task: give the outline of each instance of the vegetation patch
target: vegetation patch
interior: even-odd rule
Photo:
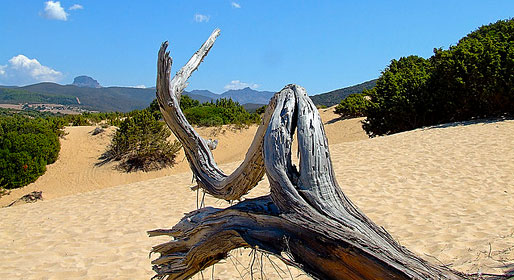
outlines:
[[[389,134],[437,124],[489,117],[497,117],[514,114],[514,18],[483,26],[461,39],[456,46],[452,46],[447,50],[435,49],[433,56],[428,59],[416,56],[410,56],[392,60],[389,66],[383,71],[374,88],[363,93],[370,96],[370,102],[365,104],[364,114],[367,118],[364,122],[364,128],[371,137],[379,135]],[[348,100],[344,99],[339,111],[342,115],[362,110],[362,103],[356,99]]]
[[[219,99],[214,102],[209,102],[201,104],[195,102],[191,102],[187,96],[182,96],[181,101],[181,108],[186,118],[190,124],[201,126],[218,126],[230,124],[246,126],[260,122],[260,115],[256,113],[248,113],[239,103],[234,101],[231,99]]]
[[[261,122],[260,121],[260,113],[249,113],[243,106],[229,98],[229,99],[222,98],[215,101],[202,103],[193,99],[186,95],[182,95],[180,101],[180,107],[189,123],[193,125],[209,127],[233,124],[234,125],[242,127]],[[157,100],[154,100],[150,105],[148,109],[157,119],[162,117]]]
[[[366,110],[370,103],[370,98],[364,93],[359,94],[352,94],[347,97],[343,100],[342,100],[340,104],[335,107],[335,113],[340,114],[344,118],[349,118],[362,117],[366,115]]]
[[[59,137],[63,132],[59,129],[63,126],[53,118],[39,118],[33,119],[17,115],[9,116],[4,115],[0,117],[0,188],[11,189],[24,186],[34,181],[45,172],[47,164],[51,164],[57,159],[60,148]]]
[[[174,164],[176,155],[182,146],[178,141],[168,142],[167,139],[171,134],[170,130],[149,110],[143,110],[141,111],[134,111],[131,116],[125,118],[121,123],[108,149],[102,156],[100,165],[110,161],[119,161],[118,167],[127,172],[140,170],[147,171],[160,169]]]
[[[18,103],[48,103],[68,105],[73,104],[77,104],[76,98],[70,95],[46,93],[34,92],[29,91],[20,89],[0,88],[0,102],[3,103],[17,104]]]

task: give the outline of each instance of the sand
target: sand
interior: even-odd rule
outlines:
[[[345,193],[374,221],[385,228],[403,245],[430,261],[444,264],[465,272],[499,272],[514,261],[514,146],[514,120],[457,124],[407,132],[385,137],[336,143],[337,136],[331,136],[332,131],[349,138],[351,134],[330,125],[342,125],[338,121],[327,125],[333,163],[338,182]],[[196,208],[196,193],[190,191],[191,175],[189,171],[162,171],[176,174],[163,177],[148,179],[152,174],[128,174],[132,178],[122,180],[145,180],[125,185],[95,187],[102,180],[88,178],[94,175],[113,183],[119,180],[108,176],[119,176],[112,170],[97,170],[92,174],[81,174],[76,183],[64,166],[60,170],[62,181],[53,187],[61,189],[63,184],[80,190],[71,195],[56,195],[41,202],[0,209],[0,279],[148,279],[153,275],[148,254],[150,247],[168,239],[164,237],[147,238],[146,230],[171,227],[186,213]],[[252,257],[250,249],[231,252],[233,256],[214,268],[214,279],[245,279],[250,279],[249,269]],[[266,279],[291,278],[286,268],[275,270],[265,255],[262,260]],[[266,178],[250,194],[250,198],[268,193],[269,186]],[[82,153],[96,154],[99,147],[76,148],[76,161]],[[250,143],[241,141],[246,132],[227,132],[227,139],[235,135],[240,147]],[[260,252],[253,264],[255,279],[261,279]],[[225,208],[227,203],[207,196],[206,205]],[[239,162],[221,164],[223,170],[234,170]],[[292,278],[307,279],[299,270],[291,269]],[[207,269],[203,274],[204,278],[211,278],[212,269]],[[91,182],[87,188],[80,188],[79,182]],[[64,142],[72,140],[72,130]],[[358,120],[346,120],[354,123],[358,128]],[[241,161],[243,154],[233,157]],[[193,279],[203,279],[199,274]],[[226,153],[236,147],[230,146]]]
[[[175,166],[156,171],[123,173],[115,169],[117,163],[113,162],[97,167],[98,159],[105,151],[110,142],[115,131],[112,126],[103,133],[95,135],[90,134],[96,126],[81,126],[79,127],[65,127],[65,137],[61,140],[61,149],[58,160],[53,164],[47,166],[47,171],[37,181],[22,188],[12,190],[10,195],[0,197],[0,207],[5,206],[24,195],[34,191],[43,191],[43,199],[50,199],[88,191],[146,180],[189,171],[189,165],[182,150],[178,155]],[[213,154],[219,164],[242,161],[253,139],[258,126],[253,125],[246,129],[237,129],[227,126],[215,128],[197,128],[198,133],[206,139],[217,139],[219,143]],[[357,140],[366,139],[367,137],[360,124],[361,119],[353,119],[337,121],[338,115],[333,113],[333,108],[324,109],[320,112],[322,119],[327,123],[326,130],[330,143],[338,143]],[[169,140],[176,140],[173,135]]]

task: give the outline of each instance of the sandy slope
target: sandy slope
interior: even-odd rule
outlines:
[[[347,195],[378,224],[385,227],[401,244],[427,259],[447,264],[456,269],[468,272],[500,272],[506,265],[514,263],[514,143],[514,120],[457,125],[413,131],[385,137],[336,144],[330,137],[332,159],[339,184]],[[186,172],[165,177],[51,199],[36,203],[0,209],[0,279],[147,279],[153,275],[148,255],[150,247],[167,238],[147,238],[145,231],[173,226],[186,212],[196,209],[196,193],[189,191],[192,173]],[[249,270],[252,257],[249,250],[233,252],[234,257],[214,267],[214,279],[240,279],[240,274],[250,280]],[[290,278],[287,268],[275,269],[266,257],[262,257],[264,274],[267,279]],[[267,180],[263,180],[249,195],[256,196],[266,193],[269,186]],[[253,267],[255,280],[261,278],[260,265],[261,255],[257,254]],[[225,208],[226,202],[207,197],[206,205]],[[221,165],[226,170],[234,170],[238,162]],[[204,278],[210,278],[212,270],[204,271]],[[292,269],[291,273],[295,279],[301,272]],[[202,279],[199,274],[195,279]]]
[[[0,207],[4,206],[24,195],[34,191],[43,191],[44,200],[97,189],[146,180],[189,171],[189,166],[182,151],[177,157],[175,166],[157,171],[124,173],[114,169],[116,163],[110,163],[99,167],[95,166],[100,156],[106,149],[115,130],[111,128],[104,133],[92,136],[91,132],[96,127],[88,126],[82,127],[69,127],[65,128],[66,136],[61,141],[61,149],[58,160],[53,164],[47,166],[47,171],[34,183],[22,188],[13,190],[9,196],[0,197]],[[238,130],[227,127],[217,128],[198,128],[198,134],[207,139],[219,139],[219,146],[212,152],[219,164],[227,163],[242,160],[253,139],[258,126],[252,126],[247,129]],[[367,138],[360,124],[360,118],[329,123],[326,128],[330,143],[358,140]],[[321,113],[322,118],[327,122],[333,121],[338,115],[334,114],[332,109],[324,109]]]

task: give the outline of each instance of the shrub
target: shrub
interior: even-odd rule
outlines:
[[[497,116],[507,112],[514,113],[514,19],[510,19],[484,26],[460,39],[457,45],[451,47],[447,50],[435,49],[431,60],[434,70],[430,87],[437,99],[444,101],[443,106],[437,113],[437,118],[443,121],[453,120],[458,121],[477,117],[492,116]],[[447,110],[453,111],[449,117]]]
[[[244,107],[231,99],[219,99],[214,102],[207,102],[202,104],[197,100],[192,99],[186,95],[181,95],[180,106],[183,113],[190,124],[194,125],[211,127],[212,126],[218,126],[230,124],[234,124],[240,126],[246,126],[251,124],[260,122],[260,115],[257,113],[250,113],[244,109]],[[162,118],[158,103],[155,98],[146,110],[150,111],[158,119]]]
[[[435,49],[432,57],[427,60],[414,56],[393,60],[389,66],[384,70],[375,87],[370,91],[371,101],[366,111],[367,118],[363,127],[370,136],[388,134],[441,123],[469,120],[474,118],[493,117],[514,113],[514,18],[484,26],[469,34],[447,50]]]
[[[342,100],[340,104],[335,107],[335,113],[336,113],[342,116],[340,117],[347,118],[362,117],[366,115],[366,111],[368,106],[370,102],[367,95],[367,90],[365,93],[357,94],[350,94],[349,96]]]
[[[432,104],[425,99],[425,86],[430,74],[430,64],[428,60],[417,56],[411,56],[407,57],[403,57],[398,60],[392,60],[391,64],[384,70],[375,87],[371,90],[367,92],[371,99],[366,108],[365,114],[367,117],[364,123],[364,128],[370,136],[388,134],[413,129],[422,124],[427,111],[429,111]]]
[[[265,105],[256,109],[255,113],[260,115],[265,113],[265,111],[267,107],[267,105]]]
[[[120,161],[119,166],[122,170],[129,172],[135,170],[141,170],[146,171],[158,169],[168,166],[173,165],[177,153],[181,147],[180,143],[177,141],[170,143],[166,140],[172,133],[165,127],[163,122],[156,120],[153,114],[148,110],[134,111],[131,116],[124,119],[121,123],[119,128],[116,132],[108,150],[101,158],[104,163],[110,161]]]
[[[66,115],[65,120],[66,118],[68,122],[67,124],[71,126],[88,126],[92,124],[90,120],[85,116],[81,114],[76,114],[78,115]]]
[[[201,106],[189,108],[184,111],[185,116],[189,123],[194,124],[202,126],[219,126],[224,124],[229,121],[224,114],[224,109],[216,107],[207,105],[208,106]]]
[[[60,149],[59,136],[61,133],[58,126],[53,119],[48,120],[41,118],[32,119],[20,116],[9,116],[7,117],[1,117],[0,126],[0,187],[8,189],[21,187],[33,182],[46,171],[46,165],[56,161]]]
[[[190,108],[200,106],[200,102],[197,100],[193,99],[186,95],[182,95],[181,98],[180,103],[180,107],[182,111],[184,111]]]
[[[202,105],[188,108],[183,111],[184,114],[189,123],[201,126],[218,126],[230,124],[233,124],[242,126],[260,122],[260,115],[256,113],[250,113],[245,110],[243,106],[231,99],[226,99],[222,98],[217,100],[214,102],[203,103]]]

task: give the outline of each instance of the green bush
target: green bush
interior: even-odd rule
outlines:
[[[250,113],[245,110],[243,106],[231,99],[219,99],[214,102],[203,103],[202,105],[190,107],[183,111],[184,114],[189,123],[201,126],[218,126],[230,124],[243,125],[248,125],[260,122],[260,115],[256,113]]]
[[[340,104],[335,107],[335,113],[339,114],[344,118],[349,118],[362,117],[366,115],[366,111],[368,106],[370,102],[367,97],[366,93],[362,93],[360,94],[350,94],[349,96],[342,100]]]
[[[264,114],[267,107],[267,105],[264,105],[264,106],[257,108],[255,112],[256,114],[260,115]]]
[[[33,182],[46,171],[46,165],[56,161],[60,149],[59,136],[62,132],[60,130],[60,123],[53,119],[45,119],[41,118],[31,119],[24,116],[4,116],[0,117],[0,177],[1,187],[8,189],[21,187]]]
[[[447,50],[435,49],[432,57],[427,60],[420,57],[412,56],[395,60],[384,70],[375,87],[370,92],[371,101],[365,113],[367,117],[363,127],[370,136],[388,134],[442,123],[460,121],[486,117],[497,117],[506,114],[514,114],[514,19],[510,20],[502,20],[487,26],[483,26],[460,40],[456,46],[452,46]]]
[[[110,161],[120,161],[119,167],[128,172],[135,170],[141,170],[146,171],[158,169],[168,166],[173,165],[177,153],[181,147],[180,143],[177,140],[170,144],[166,139],[172,134],[163,123],[156,119],[154,114],[148,110],[143,110],[139,111],[133,111],[130,116],[125,118],[121,123],[110,145],[108,150],[101,158],[104,163]]]
[[[436,118],[440,121],[454,120],[458,121],[472,118],[490,116],[497,116],[507,112],[514,113],[514,19],[497,22],[480,28],[461,39],[456,46],[452,46],[447,50],[435,49],[431,61],[434,68],[430,88],[437,99],[444,101],[443,106],[436,114]],[[453,110],[452,114],[448,116],[447,110]]]
[[[218,126],[230,124],[245,126],[260,122],[260,114],[256,113],[250,113],[244,109],[244,107],[231,99],[219,99],[214,102],[207,102],[202,104],[197,100],[192,99],[186,95],[181,95],[180,106],[183,113],[190,124],[194,125],[211,127],[212,126]],[[157,119],[162,118],[158,103],[155,98],[147,109],[155,115]]]
[[[186,95],[182,95],[181,98],[180,103],[180,107],[182,111],[184,111],[190,108],[200,106],[200,102],[198,100],[192,99],[188,96]]]
[[[229,120],[224,120],[224,112],[223,108],[219,108],[214,106],[199,106],[197,107],[188,108],[184,113],[189,123],[204,126],[219,126],[224,124]]]
[[[82,115],[69,115],[72,116],[70,124],[72,126],[88,126],[92,125],[91,120]]]
[[[417,56],[402,57],[398,60],[392,60],[391,64],[384,70],[375,87],[371,90],[367,91],[371,99],[366,108],[365,114],[367,117],[364,123],[364,128],[370,136],[388,134],[413,129],[423,124],[427,111],[429,111],[433,103],[427,102],[426,85],[430,75],[430,64],[428,60]]]

